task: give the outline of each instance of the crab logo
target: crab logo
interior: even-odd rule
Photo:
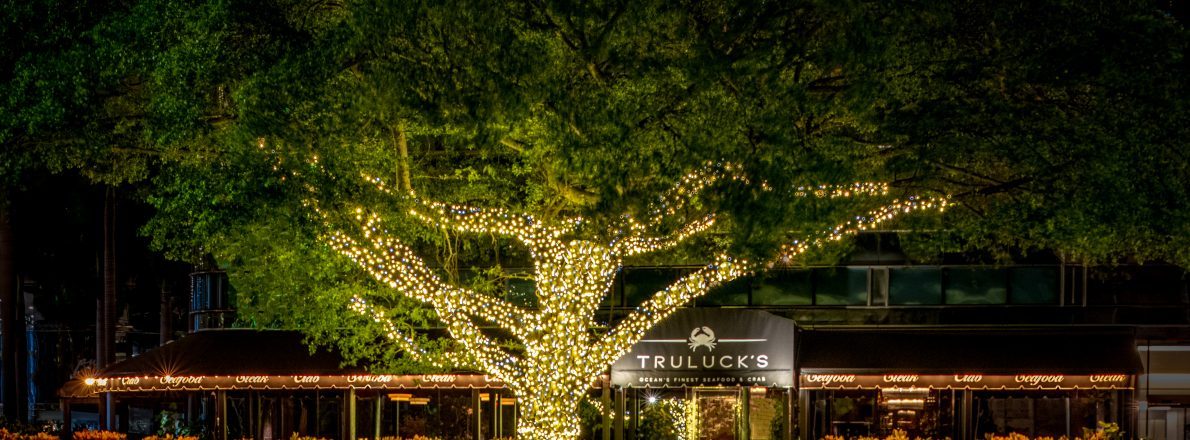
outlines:
[[[695,351],[700,347],[706,347],[710,352],[716,347],[716,338],[714,333],[708,326],[702,326],[693,330],[688,340],[688,344],[691,350]]]

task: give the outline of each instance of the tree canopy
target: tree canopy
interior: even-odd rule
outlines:
[[[922,248],[1007,254],[1054,249],[1071,261],[1163,260],[1190,267],[1186,138],[1186,34],[1183,24],[1144,1],[1040,2],[1026,5],[989,1],[908,4],[856,1],[623,2],[455,1],[451,2],[150,0],[76,4],[47,1],[6,5],[0,128],[4,182],[19,183],[24,168],[83,169],[101,182],[136,182],[159,211],[144,230],[161,250],[192,262],[211,256],[232,271],[247,317],[261,323],[303,326],[326,337],[354,327],[364,341],[378,336],[340,306],[356,291],[376,287],[317,239],[324,231],[302,202],[312,197],[336,211],[383,205],[395,227],[451,278],[489,289],[516,275],[493,269],[526,266],[526,253],[505,239],[451,233],[400,219],[407,206],[383,198],[360,176],[365,173],[440,201],[516,210],[554,219],[577,214],[607,224],[623,213],[644,214],[657,195],[707,163],[733,163],[752,182],[725,181],[696,199],[694,207],[724,213],[713,234],[663,259],[693,262],[709,248],[763,256],[797,233],[821,230],[873,201],[792,200],[783,192],[758,189],[759,181],[778,189],[881,180],[892,184],[890,197],[946,195],[959,204],[945,215],[907,219],[905,227],[936,232],[920,236]],[[343,342],[358,354],[391,359],[393,354],[366,344]],[[433,314],[410,305],[409,326],[430,325]],[[842,251],[832,248],[810,257],[826,261]]]

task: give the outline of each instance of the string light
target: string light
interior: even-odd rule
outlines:
[[[575,216],[555,222],[498,208],[480,208],[425,200],[413,192],[394,192],[379,177],[363,176],[383,193],[401,197],[412,206],[406,214],[429,226],[464,233],[493,234],[514,238],[529,250],[533,266],[538,308],[522,308],[498,298],[443,282],[410,248],[382,226],[380,216],[357,208],[354,218],[361,228],[355,235],[335,230],[314,201],[306,202],[327,224],[326,242],[396,294],[431,305],[463,351],[437,355],[420,348],[411,336],[400,333],[385,309],[356,296],[349,308],[381,325],[386,338],[414,357],[442,369],[472,364],[508,385],[516,395],[520,411],[517,428],[518,438],[537,440],[573,439],[579,435],[578,407],[594,380],[644,336],[645,332],[686,304],[720,285],[779,262],[786,262],[807,250],[874,227],[898,215],[915,211],[945,209],[947,200],[913,197],[896,201],[817,234],[786,244],[771,262],[754,262],[719,253],[707,264],[667,286],[642,303],[605,335],[592,333],[599,304],[608,293],[625,257],[672,248],[715,225],[717,218],[714,213],[697,216],[669,234],[659,233],[667,222],[681,218],[696,196],[720,180],[752,184],[739,165],[718,161],[683,176],[675,186],[652,204],[642,220],[626,215],[611,231],[609,243],[573,238],[584,219]],[[788,192],[792,197],[837,198],[886,195],[889,187],[881,182],[799,187]],[[489,323],[510,333],[521,345],[516,353],[506,350],[481,331],[479,322]],[[757,183],[764,192],[774,190],[764,181]],[[316,157],[307,162],[317,165]]]

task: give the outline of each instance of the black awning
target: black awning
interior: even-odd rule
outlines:
[[[114,364],[102,370],[98,376],[103,377],[184,376],[286,375],[336,375],[363,374],[365,369],[358,367],[340,367],[344,359],[336,353],[320,349],[313,354],[303,340],[303,335],[297,331],[234,329],[205,330],[190,334],[180,339],[148,351],[139,356]]]
[[[1132,333],[1108,329],[972,330],[886,330],[869,328],[850,330],[806,330],[799,333],[796,354],[799,367],[803,373],[826,372],[870,373],[951,374],[973,373],[996,374],[1049,373],[1074,374],[1135,374],[1142,370]]]
[[[357,389],[394,390],[436,388],[503,388],[502,382],[480,374],[450,373],[423,375],[399,375],[368,373],[364,367],[342,366],[343,358],[333,351],[319,350],[312,352],[303,341],[303,335],[297,331],[222,329],[200,331],[104,369],[95,375],[71,382],[59,392],[62,396],[74,398],[91,396],[100,392],[159,392],[229,390]]]

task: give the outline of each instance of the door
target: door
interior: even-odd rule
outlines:
[[[697,407],[697,431],[699,440],[736,440],[738,427],[739,401],[739,388],[711,388],[707,389],[695,388],[694,397]]]

